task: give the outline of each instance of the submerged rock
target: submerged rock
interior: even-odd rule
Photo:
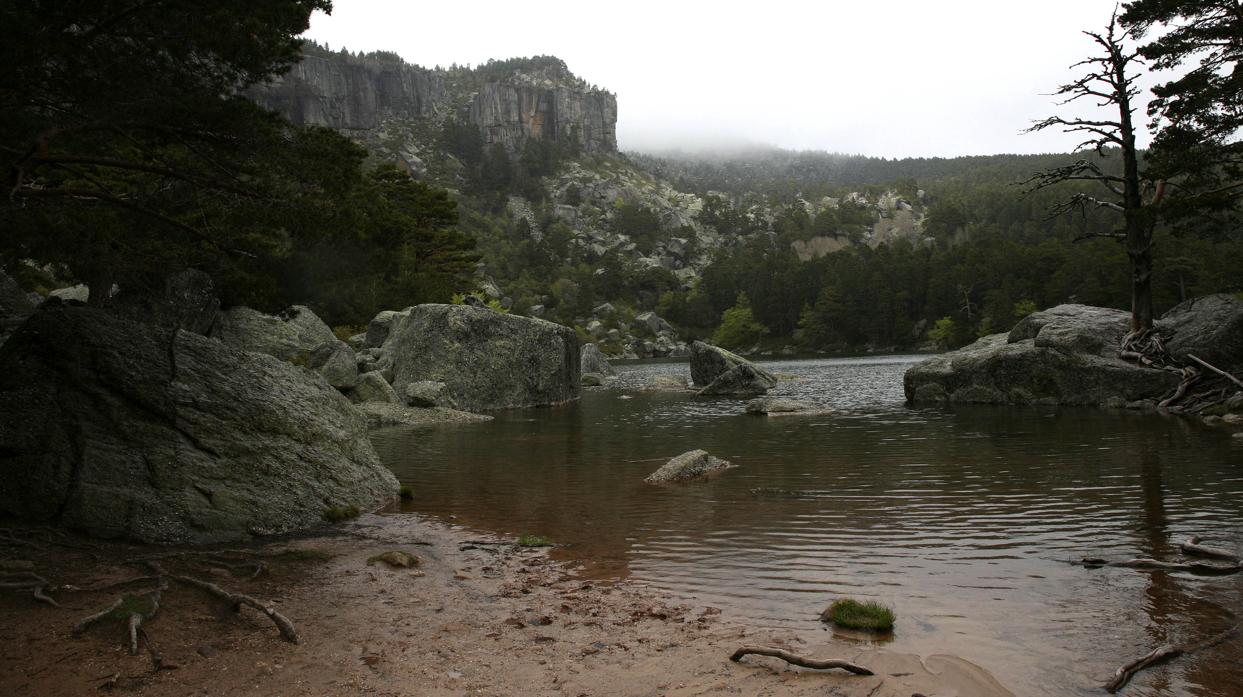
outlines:
[[[748,402],[745,409],[748,414],[776,416],[797,414],[806,415],[823,415],[831,413],[830,410],[824,409],[807,402],[787,398],[775,397],[762,397]]]
[[[321,524],[327,507],[376,508],[396,494],[399,485],[372,450],[364,422],[346,399],[319,378],[271,356],[235,350],[216,341],[182,330],[174,334],[91,308],[60,306],[38,311],[0,350],[0,506],[0,511],[25,520],[63,525],[105,537],[124,537],[152,543],[205,543],[287,532]]]
[[[671,375],[654,375],[640,388],[644,391],[656,392],[667,391],[685,392],[689,390],[686,380],[683,377]]]
[[[479,422],[493,420],[491,416],[471,413],[443,407],[430,408],[410,407],[396,404],[377,402],[368,402],[357,405],[357,410],[365,417],[368,428],[374,429],[398,426],[421,426],[448,423],[462,423]]]
[[[609,363],[607,359],[595,343],[587,343],[582,346],[580,357],[580,369],[583,374],[591,373],[595,373],[606,376],[611,376],[617,373]]]
[[[409,315],[395,325],[383,347],[384,361],[393,371],[392,385],[402,395],[410,383],[421,381],[443,382],[457,407],[472,411],[560,404],[579,398],[580,363],[577,337],[572,329],[543,320],[499,313],[489,309],[458,305],[428,304],[412,308]]]
[[[694,450],[682,454],[672,459],[645,479],[649,483],[671,483],[691,481],[708,477],[732,466],[728,461],[717,458],[702,450]]]
[[[936,356],[909,368],[904,377],[904,389],[908,401],[970,403],[1124,406],[1129,403],[1158,398],[1178,385],[1179,376],[1174,373],[1140,366],[1117,358],[1119,343],[1129,328],[1129,312],[1077,305],[1063,305],[1033,314],[1016,325],[1009,334],[991,335],[961,349]]]

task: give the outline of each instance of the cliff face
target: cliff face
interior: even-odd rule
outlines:
[[[444,77],[435,72],[404,64],[358,60],[342,56],[321,57],[312,55],[307,57],[287,74],[264,86],[252,90],[250,95],[257,103],[284,115],[297,124],[325,126],[344,131],[365,131],[379,128],[385,117],[412,118],[435,118],[448,108]]]
[[[617,148],[615,130],[617,115],[616,99],[611,95],[587,93],[581,90],[564,87],[543,88],[535,85],[490,83],[480,89],[471,102],[469,119],[481,129],[486,143],[502,143],[509,151],[516,151],[526,138],[546,139],[577,146],[587,152],[615,152]]]
[[[588,86],[559,65],[560,70],[537,69],[525,73],[520,65],[507,73],[488,66],[477,69],[430,70],[404,63],[394,57],[362,57],[313,51],[286,75],[250,91],[249,96],[259,104],[279,112],[295,123],[326,126],[365,138],[371,133],[387,129],[390,122],[409,125],[420,121],[434,125],[450,117],[465,118],[479,128],[485,144],[499,143],[512,153],[518,152],[527,138],[551,140],[588,152],[615,153],[617,107],[614,95]]]

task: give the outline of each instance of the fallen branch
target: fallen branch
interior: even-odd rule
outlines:
[[[1241,561],[1239,556],[1225,549],[1199,545],[1202,539],[1198,536],[1192,536],[1187,541],[1180,544],[1180,550],[1185,554],[1192,556],[1201,556],[1211,558],[1222,559],[1237,563]]]
[[[1236,573],[1243,569],[1238,563],[1228,564],[1213,564],[1202,562],[1189,562],[1185,563],[1165,562],[1149,558],[1138,558],[1122,561],[1108,561],[1104,559],[1088,557],[1080,560],[1080,564],[1089,568],[1098,568],[1104,566],[1130,568],[1149,570],[1185,571],[1193,573],[1212,575],[1220,575]]]
[[[227,601],[237,610],[243,605],[250,606],[268,616],[278,629],[282,638],[291,643],[299,643],[299,637],[291,621],[273,608],[252,597],[242,594],[230,592],[212,583],[191,577],[178,575],[171,575],[172,579],[184,584],[203,590],[209,594]]]
[[[112,604],[93,614],[83,619],[75,626],[73,631],[75,634],[83,632],[92,625],[108,616],[122,605],[124,598],[117,598]]]
[[[862,666],[839,659],[814,659],[802,657],[777,648],[752,647],[744,646],[736,650],[730,657],[730,661],[737,662],[747,655],[759,655],[777,658],[793,665],[807,668],[824,670],[837,668],[842,669],[857,675],[868,676],[875,675],[872,671]]]
[[[45,593],[52,587],[45,578],[31,571],[23,571],[15,574],[7,575],[0,580],[0,589],[29,590],[34,598],[39,601],[56,607],[60,606],[58,602]]]
[[[1127,684],[1136,673],[1142,670],[1173,658],[1216,645],[1238,633],[1241,625],[1237,624],[1230,628],[1201,642],[1179,646],[1166,645],[1157,648],[1145,655],[1117,669],[1113,678],[1104,685],[1104,689],[1111,693],[1115,693]]]
[[[1187,354],[1188,358],[1192,359],[1204,367],[1233,382],[1243,389],[1243,381],[1233,375],[1213,366],[1202,359],[1192,354]]]

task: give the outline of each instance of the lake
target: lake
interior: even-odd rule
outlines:
[[[828,639],[832,632],[817,616],[835,597],[875,598],[895,608],[899,622],[885,646],[900,651],[956,654],[980,664],[1019,695],[1097,695],[1114,669],[1164,643],[1195,642],[1237,622],[1243,607],[1243,575],[1209,577],[1118,568],[1087,569],[1070,563],[1083,557],[1180,559],[1178,543],[1193,534],[1237,551],[1243,541],[1243,443],[1191,419],[1092,409],[906,406],[901,375],[919,356],[770,361],[764,367],[787,377],[771,394],[809,400],[834,411],[828,416],[759,417],[744,414],[745,401],[639,391],[654,374],[690,375],[684,362],[622,366],[614,388],[586,390],[579,404],[497,413],[493,422],[429,429],[394,429],[373,434],[380,456],[415,493],[404,509],[501,534],[540,534],[565,545],[554,556],[581,563],[584,576],[634,579],[692,602],[720,607],[726,618],[798,632],[811,641]],[[1238,639],[1138,675],[1126,695],[1243,695],[1243,640]],[[705,483],[668,487],[647,486],[642,479],[676,454],[699,447],[738,466]]]

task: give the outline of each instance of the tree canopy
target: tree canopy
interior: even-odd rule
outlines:
[[[185,0],[80,0],[51,3],[35,0],[13,0],[0,9],[0,155],[6,177],[0,219],[7,232],[0,244],[0,264],[43,264],[93,287],[92,302],[106,302],[114,283],[127,292],[155,286],[172,269],[194,266],[213,274],[231,300],[278,306],[291,298],[308,302],[310,290],[358,268],[314,259],[311,250],[333,250],[340,259],[359,259],[363,252],[343,250],[368,244],[394,263],[374,269],[392,282],[411,269],[400,253],[418,254],[422,269],[441,259],[450,273],[459,273],[464,259],[438,257],[437,243],[459,253],[469,246],[461,239],[447,239],[445,202],[396,180],[392,172],[369,178],[363,170],[365,151],[332,130],[298,127],[242,97],[243,89],[281,74],[302,57],[302,39],[312,11],[332,9],[329,0],[299,0],[192,2]],[[425,204],[440,212],[422,217],[413,210]]]

